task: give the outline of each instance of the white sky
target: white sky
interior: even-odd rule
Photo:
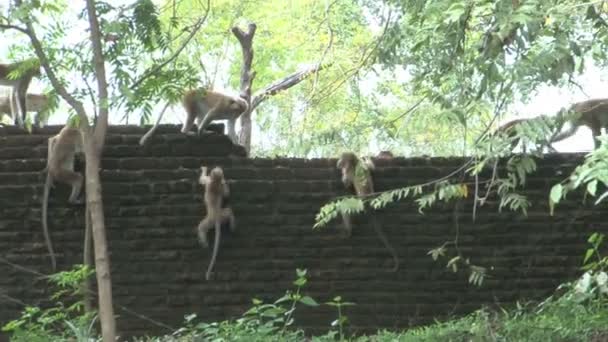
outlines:
[[[556,113],[560,108],[568,106],[573,103],[591,98],[606,97],[605,91],[607,84],[605,77],[600,69],[591,65],[583,75],[579,76],[576,80],[582,87],[586,94],[579,90],[565,89],[549,86],[541,87],[537,93],[530,96],[530,103],[518,103],[512,108],[512,112],[504,116],[504,122],[516,117],[531,117],[543,114]],[[589,128],[581,127],[575,136],[552,145],[559,151],[564,152],[588,151],[593,149],[593,142]],[[5,44],[0,44],[0,61],[5,62],[7,58],[8,50],[6,42],[24,41],[23,35],[4,33],[0,40]],[[180,106],[168,109],[162,121],[166,123],[182,123],[183,112]],[[64,124],[67,118],[67,111],[61,109],[67,107],[60,107],[49,120],[49,124]],[[41,93],[44,87],[39,80],[33,79],[29,89],[29,93]],[[81,40],[84,30],[71,30],[71,38],[75,40]],[[119,124],[122,117],[122,113],[115,113],[109,117],[112,124]],[[76,11],[80,11],[81,7],[71,7],[73,13],[66,13],[66,16],[75,16]],[[0,11],[7,6],[10,0],[0,0]],[[112,4],[130,3],[130,0],[112,0]],[[259,142],[259,132],[253,132],[255,136],[254,143]],[[131,123],[135,122],[132,117]],[[156,112],[160,111],[159,107]]]

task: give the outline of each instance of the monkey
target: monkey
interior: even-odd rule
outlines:
[[[42,117],[42,113],[48,110],[49,104],[49,100],[47,96],[43,94],[32,94],[28,93],[26,96],[26,107],[28,111],[38,113],[35,118],[35,125],[41,127],[47,122]],[[10,100],[11,102],[12,95],[8,93],[5,97],[0,97],[0,114],[7,114],[12,115],[11,105]]]
[[[11,109],[11,114],[14,120],[15,125],[24,128],[26,113],[26,96],[27,90],[32,79],[34,77],[40,76],[40,68],[39,63],[33,63],[29,60],[7,64],[0,64],[0,85],[11,87],[10,105]],[[9,77],[14,71],[22,68],[27,62],[29,68],[23,72],[19,78],[14,79]]]
[[[390,159],[394,158],[393,154],[391,151],[387,150],[382,150],[384,151],[380,151],[376,157],[378,159]]]
[[[46,172],[46,178],[43,195],[42,204],[42,219],[43,231],[48,250],[51,257],[52,267],[54,271],[56,268],[56,260],[49,233],[47,220],[48,200],[50,189],[54,184],[54,180],[71,185],[72,189],[68,202],[72,204],[81,204],[83,200],[79,198],[83,182],[83,177],[81,173],[74,171],[74,164],[75,154],[83,152],[83,138],[79,129],[67,125],[62,128],[58,134],[48,139],[47,165],[43,172]]]
[[[211,228],[215,228],[215,236],[214,247],[212,257],[205,276],[205,280],[209,280],[213,269],[219,248],[221,233],[221,224],[227,221],[229,225],[231,232],[234,232],[236,227],[234,214],[230,207],[223,208],[224,202],[229,195],[229,188],[225,180],[223,170],[219,167],[213,168],[207,176],[207,167],[202,166],[199,182],[205,188],[204,195],[204,199],[206,210],[206,216],[198,225],[197,230],[200,243],[204,248],[208,247],[207,233]]]
[[[337,162],[336,166],[341,170],[342,176],[341,178],[342,182],[347,189],[354,188],[356,195],[360,197],[374,193],[374,187],[371,172],[375,167],[371,159],[367,158],[359,159],[353,152],[343,152]],[[377,221],[373,214],[371,218],[374,229],[378,237],[393,257],[394,265],[391,271],[396,272],[399,267],[399,260],[397,255]],[[350,237],[352,234],[352,226],[350,214],[342,212],[342,216],[346,235]]]
[[[247,101],[240,97],[235,97],[202,88],[187,91],[183,97],[182,102],[183,106],[186,111],[186,119],[181,130],[182,133],[188,133],[196,120],[197,129],[199,136],[211,122],[215,120],[228,120],[228,135],[233,142],[236,142],[236,136],[235,125],[238,117],[249,109],[249,105]]]
[[[594,99],[578,102],[574,104],[566,110],[562,109],[558,114],[565,125],[566,122],[569,126],[567,130],[553,136],[551,142],[557,142],[565,139],[575,134],[582,125],[586,126],[591,129],[594,140],[594,147],[597,148],[600,146],[600,142],[596,138],[601,135],[601,129],[603,128],[608,129],[608,98],[603,98],[599,99]]]

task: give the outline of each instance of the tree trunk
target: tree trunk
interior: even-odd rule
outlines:
[[[251,69],[253,56],[252,41],[257,27],[255,23],[250,23],[246,32],[235,26],[232,29],[233,34],[235,35],[241,45],[243,58],[243,64],[241,70],[240,89],[241,87],[240,96],[243,98],[250,104],[249,109],[241,115],[240,120],[241,126],[239,134],[239,144],[243,146],[248,154],[249,154],[251,146],[251,134],[252,130],[251,115],[252,111],[251,100],[251,89],[253,80],[255,77],[255,73]]]
[[[89,211],[91,219],[95,256],[95,265],[98,290],[99,315],[104,342],[116,342],[115,333],[116,334],[114,313],[113,309],[112,286],[110,272],[110,262],[108,254],[103,207],[100,178],[99,176],[100,154],[96,145],[92,134],[88,134],[85,138],[86,172],[86,191],[87,207]]]
[[[85,210],[85,230],[83,248],[83,264],[94,270],[91,250],[92,236],[91,216],[88,205]],[[91,294],[93,293],[91,283],[90,277],[87,277],[83,282],[82,286],[82,290],[84,299],[84,307],[85,313],[90,313],[93,309],[92,299]]]

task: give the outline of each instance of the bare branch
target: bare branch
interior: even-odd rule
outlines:
[[[10,29],[19,31],[25,34],[27,34],[28,33],[26,28],[23,28],[18,26],[7,24],[0,24],[0,30],[5,30]]]
[[[170,63],[176,59],[198,32],[201,29],[202,25],[206,20],[210,11],[210,0],[207,0],[207,7],[204,16],[195,23],[191,32],[179,48],[165,61],[146,73],[138,80],[133,83],[130,87],[131,90],[133,90],[138,86],[146,79],[152,76],[157,74],[160,70]]]
[[[296,85],[311,75],[317,73],[321,70],[329,67],[331,63],[323,65],[319,64],[306,67],[270,84],[262,90],[257,92],[253,97],[251,104],[251,110],[253,110],[268,97],[290,88]]]

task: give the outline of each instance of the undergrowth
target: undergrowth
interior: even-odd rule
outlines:
[[[509,309],[492,310],[483,308],[464,317],[401,331],[381,331],[369,336],[347,336],[345,332],[348,324],[347,307],[355,304],[336,296],[332,301],[321,304],[302,292],[307,283],[306,270],[298,270],[293,289],[272,303],[265,303],[257,299],[253,299],[253,306],[238,319],[209,323],[198,322],[196,315],[188,315],[183,326],[168,336],[142,337],[133,340],[139,342],[235,341],[347,341],[367,342],[404,341],[559,341],[608,341],[608,275],[605,270],[608,264],[608,259],[600,255],[599,248],[604,235],[595,234],[589,239],[590,247],[585,256],[585,273],[578,280],[561,285],[554,294],[541,303],[525,305],[518,303]],[[95,313],[83,313],[81,300],[69,305],[63,304],[66,296],[80,297],[80,283],[91,273],[79,266],[74,271],[60,273],[51,277],[50,282],[59,289],[51,299],[55,301],[55,305],[46,309],[27,307],[19,318],[6,324],[2,330],[11,335],[11,341],[102,341],[94,328],[96,324]],[[324,335],[307,337],[303,331],[293,327],[297,309],[302,305],[311,306],[328,305],[336,308],[336,320],[327,323],[329,332]]]

